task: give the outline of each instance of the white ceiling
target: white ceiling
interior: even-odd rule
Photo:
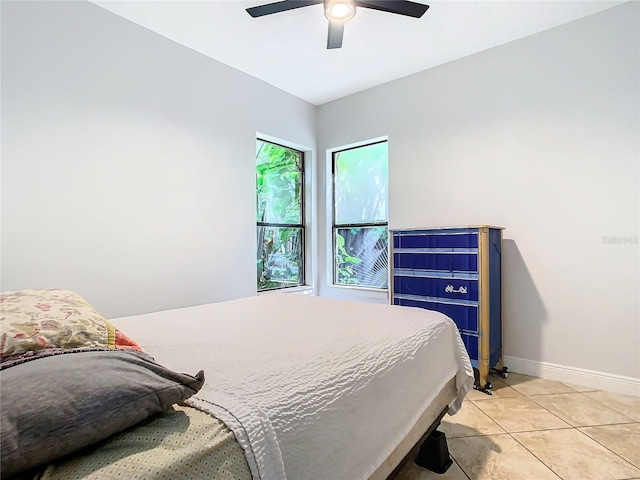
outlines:
[[[257,18],[250,17],[245,8],[272,2],[276,0],[226,1],[167,1],[163,0],[131,1],[93,0],[95,4],[181,44],[317,105],[399,78],[537,33],[618,5],[626,1],[551,0],[541,1],[509,0],[495,1],[419,0],[431,6],[421,20],[358,7],[355,17],[346,24],[342,49],[326,50],[327,22],[321,5],[315,5]]]

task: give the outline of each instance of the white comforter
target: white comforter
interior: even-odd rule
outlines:
[[[160,363],[172,369],[193,374],[203,368],[207,382],[192,403],[221,419],[232,429],[244,450],[255,480],[365,480],[376,470],[411,429],[420,415],[450,378],[456,377],[458,396],[449,406],[454,414],[473,383],[473,372],[467,354],[454,323],[442,314],[420,309],[345,301],[289,294],[275,294],[110,320],[114,325],[137,342]]]

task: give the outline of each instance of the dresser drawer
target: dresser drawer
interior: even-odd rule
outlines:
[[[469,248],[478,249],[478,237],[477,233],[450,233],[446,234],[426,233],[414,232],[416,233],[400,233],[394,234],[393,243],[394,248],[437,248],[442,249]]]
[[[454,322],[458,328],[463,342],[471,360],[477,361],[479,357],[479,339],[477,327],[478,325],[478,314],[476,306],[453,305],[395,297],[393,303],[400,306],[415,307],[438,311],[450,317]],[[446,308],[448,307],[459,307],[457,308]]]
[[[463,305],[411,299],[401,298],[396,297],[393,304],[397,305],[422,308],[430,310],[437,311],[446,315],[454,321],[458,329],[473,333],[478,333],[478,307],[473,305]]]
[[[405,294],[439,298],[451,300],[459,300],[478,301],[478,280],[472,279],[442,278],[437,278],[419,277],[395,275],[393,281],[394,294]]]
[[[396,252],[393,258],[394,264],[394,268],[433,270],[454,272],[452,271],[474,272],[478,272],[478,257],[477,253],[431,253],[409,252]]]

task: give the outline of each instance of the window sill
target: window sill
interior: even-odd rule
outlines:
[[[319,294],[322,296],[328,296],[336,298],[350,299],[354,300],[371,301],[377,303],[389,303],[389,291],[385,289],[380,289],[368,287],[364,287],[341,285],[329,285]]]
[[[303,286],[278,289],[270,290],[256,293],[259,296],[273,294],[279,294],[283,293],[290,294],[313,295],[313,287],[308,285],[303,285]]]
[[[332,284],[328,287],[332,288],[363,291],[386,295],[388,292],[388,288],[378,288],[353,285]]]

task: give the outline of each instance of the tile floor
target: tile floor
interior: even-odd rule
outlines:
[[[490,377],[495,390],[491,396],[474,390],[468,394],[460,411],[454,416],[445,416],[438,430],[445,432],[450,452],[455,462],[444,475],[438,475],[411,463],[403,469],[397,480],[495,480],[508,479],[547,480],[605,480],[640,479],[640,399],[514,373],[510,373],[508,378]]]

